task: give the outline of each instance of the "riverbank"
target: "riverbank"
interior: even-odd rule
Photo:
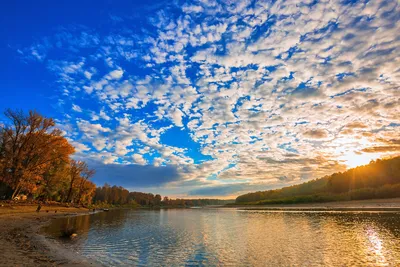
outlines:
[[[88,213],[88,209],[82,208],[55,206],[43,206],[39,213],[36,212],[37,205],[0,205],[0,266],[95,266],[97,265],[71,251],[67,250],[55,240],[47,239],[40,233],[40,229],[46,224],[50,222],[52,219]]]
[[[373,199],[363,200],[341,201],[334,202],[314,203],[292,204],[282,204],[260,205],[229,205],[224,207],[235,208],[247,210],[282,210],[315,211],[400,211],[400,198],[392,198],[390,199]]]

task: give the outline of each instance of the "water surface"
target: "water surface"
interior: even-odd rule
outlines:
[[[59,236],[60,229],[67,224],[77,227],[79,236],[73,240],[62,241],[70,248],[87,257],[109,266],[202,266],[321,266],[400,266],[400,213],[332,212],[297,212],[243,211],[232,209],[170,209],[166,210],[116,210],[64,219],[58,219],[46,230],[53,236]]]

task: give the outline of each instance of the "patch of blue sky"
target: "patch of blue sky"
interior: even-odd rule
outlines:
[[[230,70],[232,72],[236,72],[250,70],[258,70],[259,67],[258,64],[247,64],[249,65],[238,67],[231,67]]]
[[[293,46],[286,51],[282,53],[275,57],[278,59],[286,61],[290,59],[291,59],[294,54],[303,52],[302,48],[301,50],[297,45],[295,46]]]
[[[190,80],[193,83],[191,84],[195,84],[197,81],[200,75],[201,68],[199,67],[202,65],[196,62],[191,62],[193,63],[189,64],[187,68],[185,69],[186,75]],[[198,50],[194,50],[192,51],[196,51]]]
[[[299,154],[299,151],[295,149],[291,146],[291,142],[287,142],[289,143],[283,143],[278,145],[278,148],[285,150],[289,152]]]
[[[299,122],[295,122],[295,127],[299,125],[309,124],[309,122],[307,121],[301,121]]]
[[[272,30],[272,28],[275,24],[277,20],[277,16],[273,15],[269,17],[267,21],[262,24],[257,26],[254,28],[250,37],[247,41],[247,45],[248,44],[258,41],[261,37],[265,38],[269,36],[271,34]]]
[[[231,111],[234,113],[236,113],[239,109],[246,101],[250,101],[251,97],[250,95],[246,95],[248,96],[244,96],[239,98],[238,99],[235,105],[232,109]],[[237,117],[236,114],[235,117]]]
[[[343,96],[351,93],[358,92],[365,92],[369,90],[369,88],[354,88],[347,90],[341,93],[335,94],[336,95],[331,95],[330,98],[334,98]]]
[[[126,111],[123,111],[124,114],[128,114],[130,115],[130,119],[135,122],[136,121],[142,120],[147,117],[146,121],[151,121],[151,120],[157,111],[160,105],[159,105],[153,102],[155,101],[150,101],[145,104],[144,105],[143,101],[139,100],[137,105],[141,108],[132,108]],[[165,119],[163,120],[157,120],[153,121],[156,122],[155,125],[159,125],[160,124],[164,126],[165,124]]]
[[[301,36],[300,39],[301,42],[319,42],[328,37],[339,28],[339,23],[336,21],[329,21],[326,26],[315,30],[312,32]],[[314,36],[319,36],[317,37]]]
[[[251,140],[249,143],[252,144],[257,143],[255,142],[263,141],[263,139],[257,136],[250,136]]]
[[[348,77],[355,77],[355,73],[353,72],[344,72],[336,74],[336,79],[339,81],[341,81]]]
[[[201,144],[194,142],[190,136],[190,132],[186,129],[182,129],[177,127],[174,127],[169,129],[160,136],[160,142],[165,145],[177,147],[186,149],[184,154],[192,159],[196,165],[197,164],[214,159],[211,156],[202,154],[201,151]]]
[[[218,180],[218,178],[217,174],[214,173],[210,175],[205,179],[209,181],[214,181]]]

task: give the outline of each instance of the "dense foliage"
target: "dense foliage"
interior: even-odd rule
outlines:
[[[372,161],[368,165],[356,167],[345,172],[340,172],[301,184],[274,190],[262,191],[247,194],[237,197],[236,203],[241,204],[247,203],[252,204],[275,204],[292,203],[321,202],[341,200],[366,199],[381,198],[400,197],[400,156],[390,159]]]
[[[62,134],[61,130],[56,128],[54,120],[50,118],[46,118],[31,110],[29,114],[25,114],[21,111],[6,110],[5,115],[6,120],[5,124],[0,124],[0,197],[13,199],[20,194],[28,195],[36,199],[80,203],[90,203],[96,186],[88,180],[93,176],[94,171],[89,169],[85,162],[72,160],[71,157],[74,152],[74,148]]]

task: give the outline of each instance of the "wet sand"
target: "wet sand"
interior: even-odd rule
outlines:
[[[44,237],[40,232],[42,227],[53,219],[68,216],[73,216],[84,213],[88,213],[88,209],[80,208],[52,206],[50,207],[42,206],[42,210],[38,213],[35,211],[38,205],[25,205],[21,206],[15,205],[6,205],[0,204],[0,266],[96,266],[96,264],[63,247],[59,242]]]

